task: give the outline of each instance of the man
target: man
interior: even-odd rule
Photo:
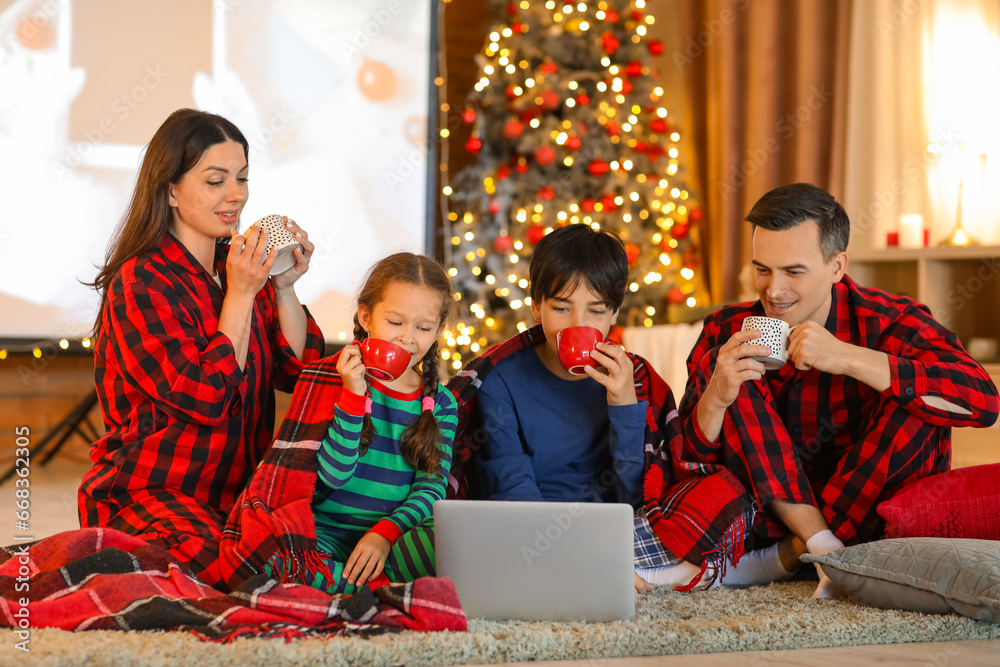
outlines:
[[[823,554],[844,546],[883,538],[885,525],[874,509],[906,483],[950,469],[950,426],[991,426],[998,416],[997,390],[984,369],[965,352],[956,335],[934,320],[926,307],[908,298],[860,286],[846,275],[850,226],[846,213],[831,195],[815,186],[800,183],[771,190],[756,203],[746,218],[753,228],[753,264],[759,301],[728,306],[706,318],[703,332],[688,360],[689,382],[679,410],[685,427],[685,460],[723,462],[753,495],[760,510],[752,532],[755,548],[770,545],[771,568],[764,568],[772,579],[793,571],[802,553]],[[745,316],[764,315],[797,325],[789,337],[787,365],[771,372],[752,356],[767,356],[770,348],[747,343],[761,335],[757,330],[740,331]],[[813,597],[828,597],[837,591],[820,569],[820,583]]]

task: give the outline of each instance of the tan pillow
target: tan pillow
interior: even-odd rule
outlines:
[[[944,538],[901,538],[883,540],[836,550],[823,556],[803,555],[802,561],[819,563],[830,578],[844,589],[852,601],[868,606],[939,614],[956,612],[974,619],[1000,623],[1000,541]]]

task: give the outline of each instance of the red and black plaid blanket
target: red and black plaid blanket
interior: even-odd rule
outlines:
[[[722,465],[685,462],[681,458],[683,438],[673,395],[669,387],[643,358],[629,353],[633,363],[637,399],[647,402],[645,437],[644,508],[653,531],[668,550],[716,576],[725,570],[726,557],[737,563],[744,551],[744,541],[755,513],[753,501],[733,474]],[[542,326],[538,325],[490,349],[465,367],[448,385],[458,399],[458,423],[448,497],[469,498],[483,497],[473,473],[475,455],[486,442],[487,434],[475,408],[477,389],[499,361],[518,351],[545,342]]]
[[[317,479],[317,454],[327,433],[342,382],[336,371],[337,354],[306,365],[299,375],[290,405],[275,440],[231,513],[220,544],[220,563],[223,580],[233,589],[262,572],[266,564],[279,562],[284,581],[293,580],[298,571],[325,568],[316,543],[315,522],[311,504]]]
[[[466,620],[450,580],[425,578],[410,583],[363,589],[351,597],[334,597],[308,586],[279,583],[263,575],[249,578],[227,595],[199,581],[171,553],[122,532],[105,528],[88,528],[59,534],[37,542],[6,547],[0,550],[0,625],[15,629],[49,627],[78,631],[103,629],[124,630],[165,629],[188,631],[208,640],[228,642],[240,636],[304,637],[337,635],[352,632],[370,634],[405,630],[466,630]]]

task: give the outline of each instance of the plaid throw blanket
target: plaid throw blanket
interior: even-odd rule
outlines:
[[[431,578],[375,589],[365,588],[352,597],[334,597],[307,586],[281,584],[262,575],[248,579],[227,595],[195,579],[187,566],[167,551],[119,531],[105,528],[88,528],[65,532],[34,543],[9,546],[0,550],[0,625],[14,629],[52,627],[73,631],[103,629],[126,630],[165,629],[189,631],[206,640],[228,642],[240,636],[272,636],[289,638],[338,635],[350,632],[377,633],[404,630],[466,630],[466,621],[450,581]]]
[[[736,563],[745,551],[744,541],[754,516],[753,501],[729,470],[720,465],[687,463],[681,460],[682,432],[677,420],[678,415],[671,390],[645,360],[636,355],[628,354],[633,363],[637,398],[648,403],[645,432],[644,511],[655,534],[670,552],[702,567],[702,572],[713,578],[723,574],[727,557]],[[482,382],[499,361],[518,351],[545,342],[545,336],[539,324],[490,349],[465,367],[448,385],[458,399],[458,423],[448,495],[455,498],[481,498],[484,494],[478,487],[474,471],[476,455],[486,442],[488,434],[475,409],[477,392]],[[699,576],[689,586],[706,583]]]

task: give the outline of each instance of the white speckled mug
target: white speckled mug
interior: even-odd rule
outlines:
[[[756,329],[761,331],[761,337],[742,343],[762,345],[771,348],[771,354],[767,356],[757,356],[749,357],[762,363],[767,370],[774,370],[782,367],[788,360],[787,346],[789,336],[794,327],[790,327],[787,323],[779,319],[762,316],[749,316],[744,319],[741,330]]]
[[[297,241],[293,232],[288,229],[282,216],[273,214],[262,217],[256,224],[269,233],[267,249],[268,253],[275,246],[278,251],[278,256],[270,272],[271,276],[280,274],[291,268],[295,263],[294,248],[302,248],[301,242]]]

